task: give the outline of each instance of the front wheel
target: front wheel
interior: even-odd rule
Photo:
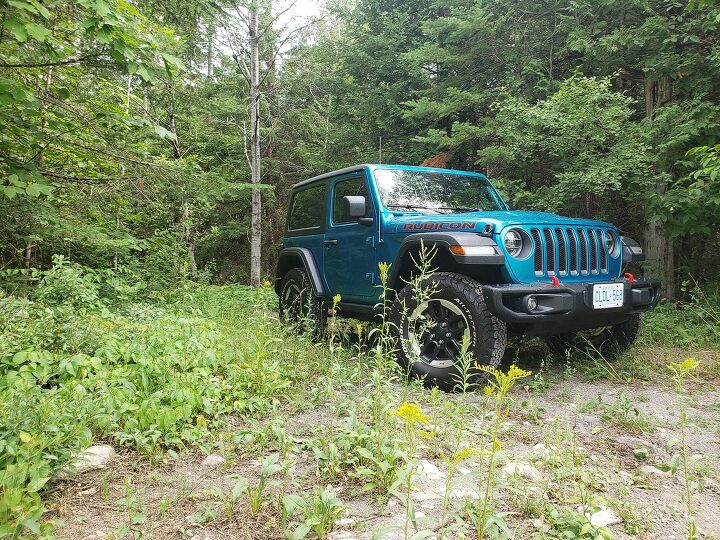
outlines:
[[[598,354],[607,360],[613,360],[631,348],[640,335],[642,324],[642,318],[641,313],[633,314],[624,322],[596,329],[564,334],[548,336],[544,339],[552,354],[559,356],[571,355],[576,352],[588,355]]]
[[[437,386],[446,391],[452,391],[464,382],[476,378],[478,371],[474,363],[496,367],[503,357],[506,341],[506,324],[490,313],[485,304],[480,284],[471,278],[456,273],[440,272],[431,275],[422,282],[417,291],[410,283],[399,293],[392,306],[391,319],[396,336],[398,360],[415,375],[424,380],[426,386]],[[467,358],[463,358],[463,344],[467,346]],[[469,359],[472,365],[462,366],[465,359]]]

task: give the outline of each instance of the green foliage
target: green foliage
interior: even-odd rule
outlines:
[[[3,25],[8,31],[0,46],[4,70],[0,85],[0,100],[3,105],[0,114],[2,153],[0,157],[0,171],[5,181],[0,192],[11,199],[19,195],[34,197],[51,194],[54,182],[80,177],[95,177],[109,171],[116,162],[109,152],[98,152],[94,131],[106,131],[113,140],[122,141],[111,132],[126,133],[139,127],[153,125],[146,118],[123,115],[121,108],[109,102],[91,98],[92,108],[82,110],[64,103],[87,90],[76,66],[92,60],[111,68],[116,66],[130,75],[137,75],[147,84],[163,73],[171,74],[184,67],[182,61],[166,51],[177,42],[171,31],[153,24],[131,4],[121,0],[70,0],[46,6],[36,1],[17,0],[8,4],[3,13]],[[99,76],[101,94],[113,93],[107,78]]]
[[[613,403],[600,405],[603,410],[601,417],[604,421],[622,428],[626,430],[642,433],[648,432],[654,430],[654,421],[652,417],[639,409],[628,394],[621,392]]]
[[[313,538],[326,539],[334,523],[341,515],[343,508],[343,502],[338,498],[334,488],[329,485],[323,488],[316,488],[306,496],[290,495],[285,496],[284,501],[286,511],[291,515],[297,515],[300,523],[288,537],[292,540],[299,540],[306,537],[309,533],[313,532]]]
[[[269,486],[271,482],[270,477],[282,470],[282,466],[279,462],[279,456],[276,454],[271,454],[261,460],[259,478],[256,484],[252,484],[246,479],[242,477],[237,477],[235,485],[232,491],[233,498],[237,499],[239,494],[243,492],[247,494],[250,510],[253,515],[258,514],[261,510],[262,506],[270,497],[266,490]]]
[[[696,169],[687,176],[675,181],[668,191],[662,202],[661,212],[665,212],[672,227],[672,231],[675,236],[690,234],[707,235],[717,231],[720,226],[720,174],[720,145],[713,146],[703,146],[690,149],[687,154],[694,158]]]
[[[629,192],[642,190],[649,173],[649,163],[646,156],[647,149],[638,126],[631,121],[633,100],[613,91],[610,79],[599,79],[574,76],[560,84],[558,91],[543,101],[530,105],[518,99],[510,99],[499,106],[497,119],[501,126],[497,131],[505,144],[485,149],[479,153],[481,161],[493,166],[513,201],[520,205],[579,215],[610,213],[614,205],[604,205],[598,210],[593,209],[597,202],[629,197]]]
[[[264,272],[270,274],[285,215],[288,189],[297,180],[354,162],[395,162],[417,164],[436,155],[449,166],[487,172],[518,208],[545,209],[610,220],[641,241],[650,224],[658,224],[677,246],[677,271],[706,280],[720,269],[718,258],[702,248],[706,241],[717,247],[717,187],[713,149],[720,138],[718,39],[720,12],[717,2],[668,3],[655,0],[640,3],[564,1],[537,8],[537,2],[450,0],[439,3],[370,0],[359,3],[329,2],[322,20],[283,39],[278,28],[263,33],[261,123],[264,220]],[[122,0],[63,0],[49,4],[28,0],[16,0],[2,8],[0,99],[0,212],[0,267],[48,267],[55,252],[97,269],[129,267],[152,289],[172,288],[182,279],[240,281],[247,279],[250,190],[247,160],[248,90],[241,58],[229,57],[215,30],[222,25],[237,26],[236,18],[209,1],[132,4]],[[270,55],[280,45],[282,62]]]
[[[268,347],[270,332],[278,333],[264,310],[271,292],[241,288],[185,289],[164,304],[124,303],[122,291],[133,290],[120,274],[110,277],[57,257],[54,269],[30,274],[37,282],[30,297],[0,296],[0,400],[4,405],[0,410],[0,516],[4,526],[24,537],[48,528],[37,524],[44,510],[38,493],[69,461],[72,455],[98,437],[152,453],[164,448],[204,443],[222,415],[264,411],[286,390],[294,375],[288,351]],[[269,478],[279,467],[276,462],[264,464],[261,473]],[[246,329],[234,341],[228,337],[240,324]],[[246,325],[251,312],[256,314],[257,326]],[[264,485],[255,496],[265,497]],[[231,300],[247,306],[239,310]],[[215,323],[203,314],[214,316]]]
[[[720,345],[720,300],[715,296],[706,295],[697,285],[691,287],[689,282],[684,285],[690,297],[689,302],[674,304],[663,304],[645,316],[644,321],[642,339],[643,343],[669,346],[686,347],[698,346],[715,348]]]
[[[568,509],[561,511],[553,505],[548,503],[544,509],[544,516],[551,528],[546,532],[542,532],[537,535],[537,538],[545,540],[570,538],[586,540],[607,540],[613,538],[612,533],[606,528],[593,526],[586,516]]]
[[[398,473],[406,458],[401,448],[401,439],[380,433],[374,427],[363,425],[353,413],[346,426],[338,426],[330,436],[321,436],[313,440],[310,445],[318,465],[318,471],[327,481],[334,481],[346,477],[361,484],[363,491],[374,491],[383,496],[388,495],[398,479]]]
[[[45,510],[40,497],[41,491],[61,467],[67,463],[73,453],[88,445],[92,438],[88,425],[91,407],[84,393],[74,388],[57,388],[45,390],[32,381],[4,379],[0,388],[0,398],[3,404],[0,410],[0,537],[27,538],[49,534],[53,524],[39,522]]]

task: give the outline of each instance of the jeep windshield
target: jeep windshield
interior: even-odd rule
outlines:
[[[485,179],[479,176],[433,171],[421,171],[397,169],[375,169],[374,174],[377,187],[384,206],[391,210],[403,211],[445,213],[506,210],[506,206],[491,184]]]

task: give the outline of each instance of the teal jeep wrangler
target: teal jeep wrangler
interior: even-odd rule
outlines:
[[[593,220],[563,217],[549,213],[511,210],[483,174],[453,170],[391,165],[358,165],[302,181],[293,186],[284,237],[278,259],[275,284],[282,319],[292,323],[310,319],[322,327],[332,296],[341,295],[340,314],[367,321],[376,318],[384,302],[390,303],[390,315],[397,337],[397,359],[428,383],[452,390],[458,380],[461,345],[466,339],[473,357],[481,364],[496,366],[502,358],[508,336],[544,336],[553,350],[572,350],[581,344],[588,345],[607,358],[628,349],[640,334],[641,313],[657,305],[661,293],[658,280],[638,279],[625,271],[628,264],[644,259],[639,243],[621,235],[612,224]],[[433,272],[422,286],[435,293],[418,303],[418,294],[410,283],[422,245],[434,248]],[[391,263],[385,299],[380,285],[378,263]]]

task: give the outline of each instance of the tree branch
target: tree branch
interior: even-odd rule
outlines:
[[[96,53],[88,54],[77,58],[53,62],[37,63],[27,63],[9,64],[4,62],[0,62],[0,68],[7,68],[11,69],[16,68],[31,68],[55,66],[70,65],[80,63],[86,60],[99,57],[107,51],[102,51]]]

